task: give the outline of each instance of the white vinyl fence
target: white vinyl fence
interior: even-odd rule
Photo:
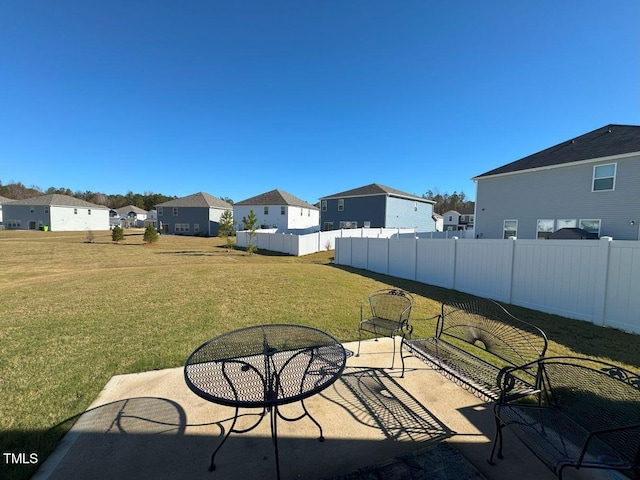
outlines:
[[[325,250],[335,250],[335,238],[355,237],[362,238],[387,238],[400,235],[408,235],[414,238],[416,232],[412,229],[361,228],[357,229],[345,229],[319,232],[301,235],[283,233],[279,233],[274,229],[258,231],[253,243],[260,249],[284,253],[296,256],[301,256]],[[236,235],[236,245],[243,248],[247,247],[249,240],[249,231],[238,231]]]
[[[640,334],[640,241],[616,241],[606,238],[599,240],[566,240],[410,239],[338,238],[336,242],[335,263],[456,290],[520,306],[582,320]]]

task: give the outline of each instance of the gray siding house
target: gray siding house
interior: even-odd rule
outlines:
[[[512,236],[522,239],[544,239],[561,228],[578,228],[599,236],[610,236],[617,240],[640,240],[640,126],[608,125],[472,178],[477,184],[475,224],[476,238],[508,238]]]
[[[207,193],[200,192],[188,196],[175,199],[156,205],[158,227],[161,233],[166,234],[218,236],[219,222],[224,211],[232,211],[232,205]]]
[[[414,229],[418,232],[431,232],[436,231],[433,208],[434,202],[417,196],[378,184],[369,185],[327,196],[321,198],[320,221],[322,230],[331,230],[345,228],[403,228]]]
[[[6,229],[28,230],[73,231],[92,231],[109,230],[109,209],[105,206],[95,204],[66,195],[56,194],[48,194],[35,197],[8,202],[3,205],[3,222]]]
[[[0,196],[0,226],[4,225],[3,224],[3,211],[2,213],[3,204],[14,201],[6,197]]]

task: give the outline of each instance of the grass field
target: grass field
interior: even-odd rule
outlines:
[[[395,286],[411,291],[417,298],[412,314],[418,335],[432,334],[434,321],[419,321],[437,315],[441,301],[451,298],[465,298],[465,294],[363,271],[333,265],[333,252],[323,252],[303,257],[293,257],[264,252],[249,256],[243,250],[227,250],[222,239],[163,236],[151,247],[142,242],[142,231],[130,230],[121,244],[112,244],[109,232],[95,233],[94,243],[87,243],[87,234],[31,231],[0,231],[0,451],[37,453],[41,463],[70,426],[67,420],[85,410],[113,375],[181,366],[191,351],[209,338],[231,329],[263,323],[299,323],[320,328],[347,342],[356,339],[361,299],[376,289]],[[549,354],[574,354],[602,358],[636,370],[640,369],[640,336],[520,308],[508,307],[516,316],[540,326],[550,338]],[[28,478],[35,469],[30,467],[8,468],[0,458],[0,478]]]

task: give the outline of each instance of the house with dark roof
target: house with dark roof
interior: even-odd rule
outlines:
[[[640,240],[640,126],[620,125],[611,124],[600,128],[474,177],[476,188],[475,238],[495,238],[546,239],[555,231],[565,228],[578,228],[597,236],[610,236],[617,240]]]
[[[92,231],[109,230],[109,209],[105,206],[95,204],[66,195],[56,194],[48,194],[35,197],[7,202],[3,204],[3,222],[6,229],[29,230],[74,231]]]
[[[188,196],[178,198],[156,205],[157,218],[159,231],[164,234],[192,235],[217,236],[219,227],[220,218],[225,211],[232,211],[232,205],[225,201],[204,192],[199,192]]]
[[[319,230],[319,211],[317,207],[282,190],[277,189],[234,203],[233,208],[234,221],[237,231],[245,228],[242,222],[242,218],[247,217],[252,209],[258,220],[257,226],[264,229],[275,229],[283,233],[311,233]]]
[[[451,210],[447,211],[442,214],[443,222],[443,231],[453,231],[474,230],[475,203],[456,210]]]
[[[413,229],[417,232],[431,232],[436,231],[433,208],[434,202],[430,200],[382,185],[375,183],[320,198],[320,219],[323,231],[346,228],[404,228]]]

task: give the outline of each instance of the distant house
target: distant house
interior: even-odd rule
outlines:
[[[92,231],[109,230],[109,209],[104,206],[95,204],[66,195],[56,194],[50,194],[8,202],[3,205],[3,219],[6,229],[30,230],[73,231]]]
[[[409,228],[414,229],[418,232],[432,232],[436,230],[436,225],[433,215],[433,201],[378,184],[372,184],[327,196],[321,198],[320,219],[323,230],[366,227],[377,228]]]
[[[258,227],[263,228],[276,228],[279,232],[290,233],[305,233],[319,230],[319,212],[318,208],[284,191],[276,189],[233,204],[234,222],[237,230],[245,229],[241,219],[248,216],[252,209],[258,220]]]
[[[477,183],[475,230],[477,238],[507,238],[513,236],[523,239],[542,239],[563,228],[579,228],[597,236],[609,236],[619,240],[640,240],[640,126],[608,125],[472,178]]]
[[[443,231],[449,231],[474,230],[474,205],[466,207],[459,210],[449,210],[442,215],[443,219]]]
[[[147,211],[141,208],[137,207],[133,205],[122,207],[116,210],[117,215],[124,221],[126,227],[144,227],[148,215]]]
[[[218,236],[219,220],[224,211],[232,211],[232,205],[207,193],[200,192],[184,197],[175,199],[156,205],[156,209],[159,229],[163,234],[198,235]]]
[[[0,197],[0,226],[3,225],[3,208],[2,210],[3,204],[13,201],[14,200],[1,196]]]

